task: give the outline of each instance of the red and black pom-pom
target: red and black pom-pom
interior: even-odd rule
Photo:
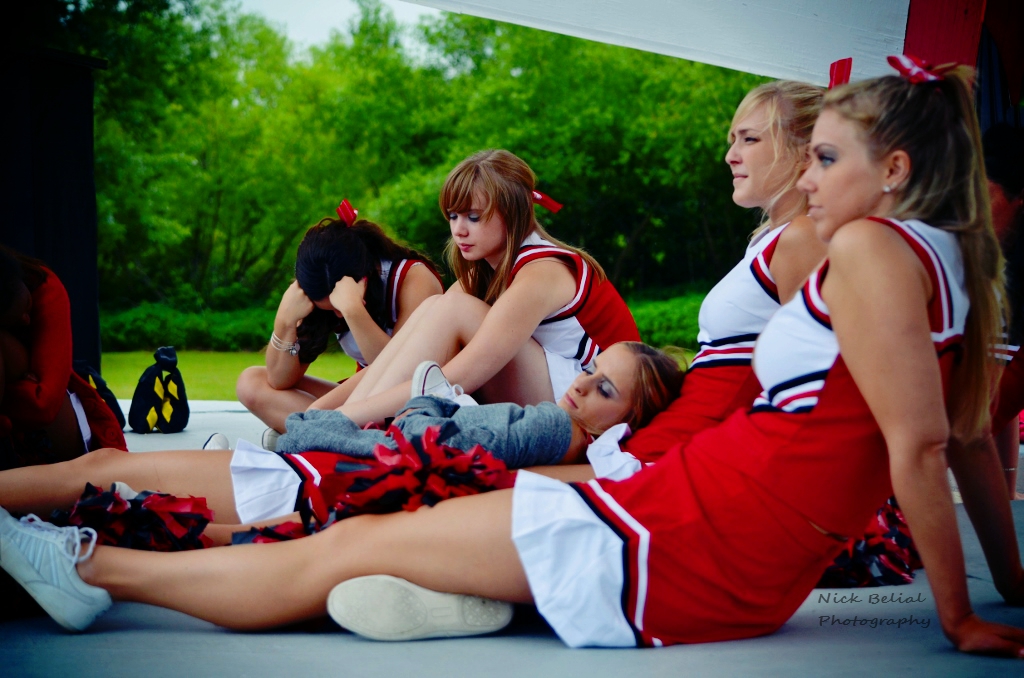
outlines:
[[[213,516],[204,498],[189,497],[179,498],[167,494],[145,491],[126,501],[113,489],[105,491],[87,483],[83,495],[70,512],[55,511],[50,521],[59,526],[72,525],[96,529],[99,544],[152,551],[174,551],[191,550],[209,547],[213,544],[203,533]]]
[[[849,540],[843,550],[826,570],[817,584],[817,588],[850,588],[908,584],[913,582],[915,570],[923,566],[910,534],[909,528],[897,503],[895,497],[891,497],[876,514],[875,520],[862,538]]]
[[[337,453],[309,452],[302,454],[303,460],[319,469],[318,483],[311,477],[306,477],[303,487],[303,496],[307,504],[303,512],[305,521],[320,529],[336,520],[367,513],[380,514],[403,510],[414,511],[422,506],[432,506],[445,499],[512,487],[515,477],[500,460],[479,445],[465,452],[440,443],[441,427],[430,427],[420,436],[407,441],[398,428],[391,427],[387,433],[397,442],[397,451],[378,444],[373,459],[359,458]]]

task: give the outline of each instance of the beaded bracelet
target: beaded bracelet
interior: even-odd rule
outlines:
[[[273,348],[280,351],[287,352],[293,356],[297,356],[299,352],[300,347],[298,342],[286,342],[281,340],[273,331],[269,342]]]

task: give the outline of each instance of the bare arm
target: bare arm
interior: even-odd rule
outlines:
[[[575,279],[567,266],[555,260],[543,259],[526,265],[517,275],[511,285],[494,303],[473,339],[444,367],[445,374],[452,383],[460,383],[467,392],[473,392],[489,380],[517,354],[545,317],[569,303],[575,293]]]
[[[779,237],[775,252],[769,267],[770,272],[777,285],[780,302],[784,305],[796,294],[815,267],[819,265],[826,255],[826,244],[818,237],[814,222],[806,216],[801,216],[794,219],[785,229]]]
[[[311,313],[314,307],[297,282],[293,281],[283,295],[274,322],[274,334],[283,342],[297,342],[297,327],[300,321]],[[293,387],[304,375],[308,367],[287,351],[278,350],[268,343],[265,359],[267,370],[267,380],[274,389],[281,390]]]
[[[966,509],[974,527],[986,557],[996,588],[1009,604],[1024,605],[1024,574],[1022,570],[1012,513],[1007,498],[1002,491],[1005,487],[1002,465],[996,452],[995,443],[990,435],[964,445],[955,438],[951,439],[947,455]]]
[[[967,593],[965,569],[952,499],[946,478],[946,445],[949,433],[942,390],[941,375],[929,328],[926,305],[932,293],[924,267],[900,237],[881,224],[864,220],[845,225],[835,234],[828,249],[831,266],[823,291],[841,352],[851,374],[878,423],[889,449],[891,482],[926,567],[943,631],[959,650],[1024,656],[1024,631],[982,621],[973,613]]]
[[[365,291],[365,281],[358,282],[346,276],[336,284],[335,290],[330,297],[331,304],[340,311],[367,363],[372,363],[391,339],[391,336],[378,326],[367,311],[363,302]],[[408,271],[398,294],[398,316],[395,328],[395,333],[401,328],[415,309],[427,298],[443,292],[443,288],[435,276],[424,265],[413,265]]]
[[[541,260],[525,266],[508,289],[490,306],[454,288],[447,292],[439,305],[447,309],[448,316],[417,313],[413,320],[387,348],[386,355],[394,354],[393,345],[409,351],[397,357],[384,367],[388,372],[373,385],[367,378],[340,410],[358,424],[379,420],[393,414],[408,398],[412,368],[405,364],[416,350],[419,360],[433,359],[443,364],[445,375],[451,383],[458,383],[468,392],[475,391],[488,382],[525,348],[533,348],[534,357],[543,356],[538,345],[528,346],[532,334],[543,318],[569,303],[575,293],[575,281],[568,268],[557,261]],[[550,383],[546,381],[546,365],[537,365],[531,358],[526,364],[537,368],[524,384],[531,389],[551,392]],[[472,318],[466,322],[449,314],[463,307]],[[409,343],[417,332],[429,332],[429,336],[420,337],[414,349]],[[534,393],[525,399],[534,402],[545,397]],[[373,372],[379,365],[373,364],[368,372]],[[538,377],[545,380],[542,385],[537,382]]]

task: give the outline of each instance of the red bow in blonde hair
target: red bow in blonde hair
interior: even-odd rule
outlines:
[[[828,87],[830,89],[849,83],[852,70],[852,57],[849,57],[832,62],[830,66],[830,81]]]
[[[340,219],[349,227],[353,226],[358,216],[358,210],[354,209],[347,199],[343,199],[337,208],[336,211]]]
[[[534,203],[544,207],[553,213],[557,213],[563,206],[563,205],[555,201],[545,194],[537,190],[533,190],[532,195]]]
[[[912,55],[906,54],[887,57],[888,63],[898,71],[903,78],[914,84],[940,81],[944,79],[944,74],[956,67],[955,63],[933,66],[921,59]]]

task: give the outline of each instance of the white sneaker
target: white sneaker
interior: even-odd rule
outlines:
[[[478,635],[497,631],[508,625],[512,618],[513,608],[509,603],[467,595],[436,592],[396,577],[385,575],[373,575],[351,579],[336,586],[329,595],[327,603],[328,613],[341,626],[361,636],[376,640],[397,641]]]
[[[107,591],[84,583],[76,571],[76,564],[90,558],[97,540],[96,530],[71,526],[59,528],[32,515],[16,520],[0,507],[0,564],[36,601],[54,620],[67,630],[82,631],[111,606],[111,597]],[[82,554],[83,539],[87,545],[86,553]]]
[[[120,481],[115,481],[111,489],[119,495],[124,501],[129,501],[137,497],[139,493],[134,490],[124,482]]]
[[[202,448],[204,450],[231,450],[228,438],[224,435],[220,433],[213,433],[204,444]]]
[[[434,361],[424,361],[418,365],[413,375],[410,397],[415,397],[427,395],[438,397],[452,401],[462,406],[474,406],[479,404],[470,395],[466,394],[460,385],[451,385],[444,375],[439,364]]]
[[[268,428],[262,433],[261,446],[266,450],[272,452],[276,452],[278,439],[281,434],[273,428]]]

